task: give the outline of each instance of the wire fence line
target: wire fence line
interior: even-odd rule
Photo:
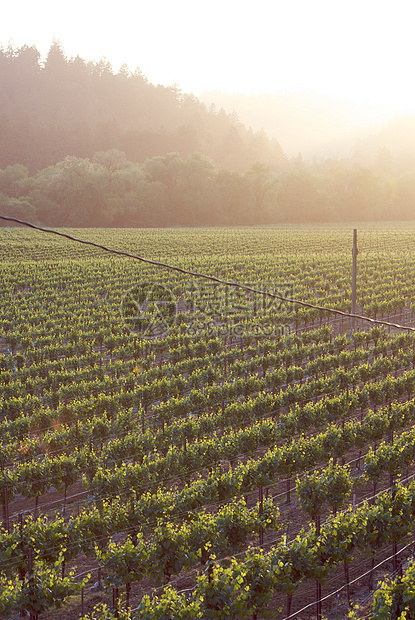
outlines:
[[[167,263],[150,259],[139,255],[109,247],[95,242],[75,237],[70,234],[36,225],[26,221],[0,214],[0,220],[16,223],[44,233],[55,235],[62,237],[74,242],[88,245],[112,254],[125,257],[158,267],[179,273],[191,277],[200,278],[228,287],[238,288],[248,292],[262,295],[285,302],[324,312],[331,313],[343,317],[365,321],[373,325],[382,325],[392,328],[415,332],[415,327],[406,326],[399,323],[394,323],[379,319],[375,319],[370,317],[314,304],[297,299],[289,299],[283,296],[267,291],[263,291],[237,282],[224,280],[218,277],[189,270]]]

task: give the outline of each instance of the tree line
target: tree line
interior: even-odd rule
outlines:
[[[413,219],[415,214],[415,171],[396,178],[363,167],[345,168],[338,166],[314,172],[300,164],[279,172],[258,162],[245,172],[218,167],[213,160],[196,151],[184,159],[176,152],[150,158],[141,163],[135,163],[128,160],[125,153],[115,149],[96,152],[91,159],[70,156],[31,175],[23,164],[15,164],[0,171],[0,209],[3,214],[51,226],[119,227],[203,226],[274,224],[285,222],[330,222]]]
[[[54,39],[44,62],[35,46],[15,48],[11,45],[0,50],[0,168],[21,163],[32,173],[59,162],[67,155],[91,159],[96,152],[115,148],[124,152],[129,160],[140,163],[154,156],[177,152],[184,158],[197,151],[212,159],[220,166],[245,171],[257,162],[276,168],[284,165],[286,159],[278,141],[267,137],[264,131],[255,132],[245,127],[234,114],[227,114],[221,109],[204,104],[191,94],[184,94],[176,85],[164,86],[151,84],[138,68],[133,73],[125,64],[116,74],[105,57],[98,62],[85,62],[81,57],[67,58],[60,43]]]
[[[133,74],[125,65],[115,74],[107,60],[86,63],[81,57],[67,58],[59,41],[53,41],[44,62],[35,46],[0,48],[0,208],[2,213],[53,226],[187,226],[277,224],[283,222],[330,222],[363,220],[414,219],[415,166],[392,170],[388,150],[380,151],[376,165],[367,167],[355,158],[322,160],[307,164],[301,156],[288,160],[277,140],[268,138],[264,131],[254,132],[240,123],[237,116],[204,104],[192,95],[183,94],[177,86],[153,86],[137,68]]]

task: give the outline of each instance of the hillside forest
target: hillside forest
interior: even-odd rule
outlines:
[[[193,94],[183,94],[177,85],[165,86],[151,84],[138,68],[133,72],[125,65],[116,73],[105,59],[98,62],[86,62],[79,57],[67,58],[60,43],[54,40],[44,61],[35,47],[8,47],[0,49],[0,211],[4,214],[52,226],[131,227],[247,225],[307,222],[413,219],[415,214],[415,160],[408,156],[404,167],[394,165],[392,151],[380,142],[371,165],[363,164],[356,155],[306,159],[300,154],[289,159],[276,138],[269,138],[263,129],[256,131],[243,125],[237,115],[201,102]]]

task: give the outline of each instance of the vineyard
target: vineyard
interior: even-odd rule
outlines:
[[[357,320],[352,332],[350,318],[323,309],[351,312],[352,234],[351,226],[296,226],[206,229],[89,229],[64,231],[86,240],[180,268],[175,271],[34,230],[0,228],[0,498],[2,505],[0,560],[0,617],[42,619],[128,620],[287,618],[382,618],[414,617],[415,568],[411,561],[415,543],[415,334],[410,328],[415,326],[415,224],[360,225],[358,238],[357,313],[400,327]],[[186,271],[211,275],[217,282],[190,276]],[[251,290],[220,284],[219,280],[242,284]]]

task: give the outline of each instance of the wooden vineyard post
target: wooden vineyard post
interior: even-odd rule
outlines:
[[[29,583],[29,587],[32,593],[33,593],[33,577],[32,573],[33,565],[33,552],[32,548],[29,547],[28,552],[28,563]],[[30,610],[29,615],[29,620],[34,620],[34,615]],[[29,598],[33,598],[32,596]]]
[[[131,583],[126,583],[126,597],[125,608],[127,613],[130,607],[130,599],[131,587]]]
[[[290,504],[291,502],[291,477],[288,477],[286,481],[286,504]]]
[[[316,612],[317,620],[322,620],[322,609],[321,598],[322,594],[321,583],[317,578],[316,583]],[[316,535],[318,538],[320,535],[320,515],[315,516]]]
[[[260,501],[259,512],[260,516],[262,516],[263,512],[263,487],[264,486],[260,485],[259,490],[259,503]],[[264,541],[264,534],[262,525],[261,524],[259,531],[259,543],[260,547],[263,547]]]
[[[227,370],[227,339],[225,335],[224,340],[224,353],[225,351],[224,360],[224,375],[226,378]]]
[[[287,594],[287,619],[290,618],[291,614],[292,601],[293,595],[291,594]]]
[[[351,310],[352,314],[356,314],[356,291],[357,269],[357,256],[358,252],[357,245],[357,229],[353,229],[353,246],[352,255],[353,259],[352,278],[352,301]],[[352,317],[351,322],[351,328],[352,334],[355,330],[356,324],[356,319]]]
[[[373,581],[375,562],[375,552],[376,551],[372,550],[371,559],[371,568],[369,574],[368,587],[371,592],[373,589]]]
[[[398,545],[396,540],[393,540],[392,545],[393,560],[392,565],[392,569],[394,574],[396,574],[398,567],[398,562],[397,558],[398,552]]]
[[[6,485],[4,488],[3,509],[3,516],[4,526],[5,530],[10,531],[9,526],[9,503],[8,492],[8,488]]]
[[[113,596],[112,605],[115,617],[118,617],[118,601],[119,591],[118,587],[113,587]]]
[[[396,539],[393,539],[392,544],[392,552],[393,556],[392,567],[393,572],[395,575],[398,567],[397,554],[398,544]],[[395,500],[396,494],[396,488],[394,485],[395,481],[391,475],[392,481],[391,479],[392,493],[392,499]]]
[[[18,517],[19,527],[19,533],[20,541],[19,545],[22,555],[23,553],[24,546],[23,537],[23,514],[19,513]],[[24,582],[26,577],[26,570],[23,563],[19,565],[18,572],[20,581]],[[26,612],[22,606],[19,613],[20,617],[26,617]]]
[[[141,418],[142,434],[146,433],[145,432],[145,424],[146,408],[144,404],[142,402],[142,414]]]
[[[348,604],[349,608],[351,606],[350,593],[350,588],[349,569],[349,565],[346,559],[344,562],[344,570],[346,585],[346,592]]]

